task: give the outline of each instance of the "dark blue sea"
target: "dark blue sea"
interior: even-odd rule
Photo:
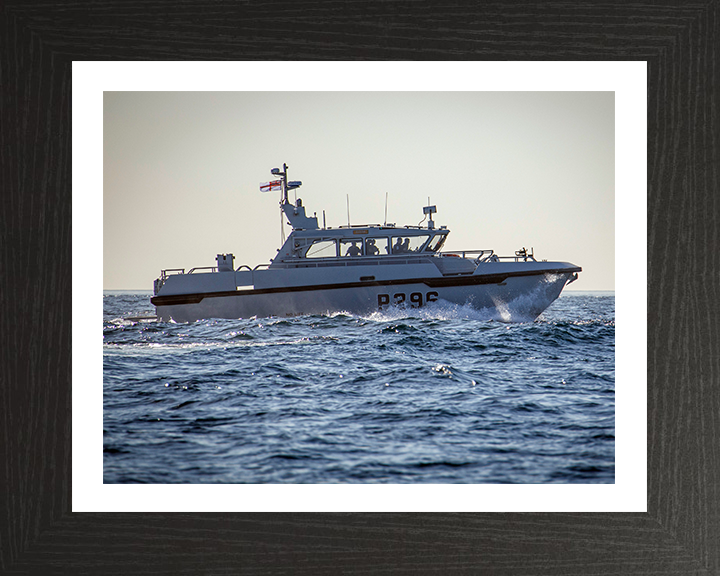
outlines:
[[[347,314],[234,320],[210,320],[181,324],[127,318],[155,315],[149,292],[104,292],[104,333],[104,483],[613,483],[615,478],[615,309],[613,292],[566,292],[533,323],[504,323],[490,314],[441,303],[421,309],[395,310],[364,317]]]

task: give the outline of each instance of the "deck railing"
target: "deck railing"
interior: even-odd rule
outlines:
[[[478,262],[493,255],[494,251],[492,250],[461,250],[459,251],[446,251],[439,253],[442,257],[451,256],[465,258],[469,255],[476,255],[472,259]]]
[[[209,270],[212,272],[216,272],[218,267],[214,266],[207,266],[205,267],[195,267],[189,270],[187,274],[192,274],[197,270]]]
[[[495,254],[493,250],[485,250],[467,250],[436,252],[412,252],[403,254],[373,255],[366,255],[349,257],[297,258],[282,260],[277,264],[281,267],[292,267],[315,268],[333,266],[345,266],[397,264],[413,264],[427,262],[433,257],[457,257],[474,260],[475,265],[486,262],[511,261],[517,262],[530,260],[535,261],[534,254],[518,252],[513,256],[500,256]],[[185,274],[184,268],[162,270],[161,275],[155,282],[155,294],[159,291],[169,276]],[[247,265],[242,265],[235,269],[236,273],[245,269],[253,273],[257,270],[269,268],[270,264],[260,264],[252,268]],[[209,271],[213,273],[218,272],[217,265],[191,268],[186,274],[191,274],[197,271]]]
[[[493,250],[462,250],[460,251],[452,251],[442,252],[440,256],[455,256],[465,258],[472,255],[478,255],[472,258],[476,263],[488,262],[509,261],[517,262],[530,260],[532,261],[536,261],[532,253],[523,253],[519,251],[513,256],[502,256],[495,254]]]

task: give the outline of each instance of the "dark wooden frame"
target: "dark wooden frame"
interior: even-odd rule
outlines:
[[[0,572],[10,574],[238,574],[439,573],[557,575],[572,574],[720,574],[720,368],[719,135],[720,21],[717,0],[682,2],[478,2],[432,3],[422,0],[367,3],[333,0],[324,3],[239,0],[64,3],[31,3],[10,0],[0,5],[0,186],[1,210],[0,359]],[[71,64],[73,60],[139,60],[235,59],[644,60],[648,62],[648,512],[579,514],[71,514]]]

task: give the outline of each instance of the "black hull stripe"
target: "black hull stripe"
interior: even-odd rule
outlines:
[[[583,271],[579,266],[573,268],[557,269],[538,271],[523,271],[489,275],[474,276],[470,275],[446,277],[354,282],[348,283],[254,289],[171,295],[165,296],[156,296],[151,298],[151,303],[156,306],[196,304],[207,298],[271,294],[353,288],[373,286],[394,286],[423,283],[431,288],[453,287],[503,283],[508,277],[537,276],[546,274],[573,273]]]

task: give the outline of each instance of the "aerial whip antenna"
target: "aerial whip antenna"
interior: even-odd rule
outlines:
[[[280,222],[281,242],[281,246],[285,244],[284,224],[283,217],[284,215],[281,207],[280,214]],[[282,207],[282,203],[281,201],[281,205]]]

